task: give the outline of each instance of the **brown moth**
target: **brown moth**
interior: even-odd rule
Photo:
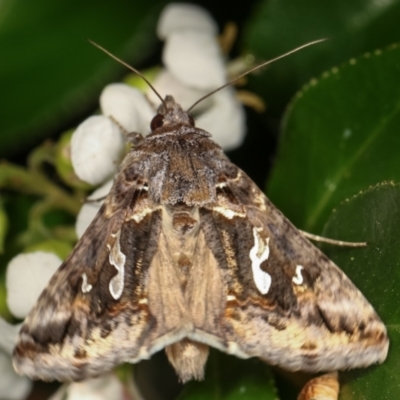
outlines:
[[[385,327],[373,308],[345,274],[282,215],[244,172],[230,162],[208,132],[195,127],[193,119],[168,95],[151,123],[152,132],[147,137],[135,136],[135,144],[123,161],[112,188],[99,212],[68,258],[55,273],[22,326],[13,356],[15,370],[36,379],[68,381],[94,377],[123,362],[136,363],[163,348],[181,380],[202,379],[210,346],[241,358],[258,357],[273,365],[294,371],[334,371],[371,365],[385,361],[389,343]]]

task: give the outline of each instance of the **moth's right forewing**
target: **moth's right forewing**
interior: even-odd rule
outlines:
[[[203,342],[216,347],[216,343],[223,343],[225,351],[241,357],[260,357],[268,362],[290,370],[300,370],[312,372],[337,370],[367,366],[385,360],[388,349],[388,340],[386,328],[370,304],[344,273],[318,249],[309,242],[276,208],[244,173],[237,169],[230,174],[226,173],[226,181],[220,181],[217,193],[217,203],[200,210],[200,218],[206,246],[211,250],[218,264],[217,280],[221,277],[225,300],[225,306],[218,324],[221,333],[216,333],[217,338],[203,337]]]

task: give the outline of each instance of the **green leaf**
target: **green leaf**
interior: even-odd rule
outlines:
[[[157,17],[164,0],[145,2],[137,0],[116,0],[112,2],[95,2],[72,0],[37,0],[33,6],[28,7],[25,0],[5,0],[1,3],[0,34],[0,50],[4,60],[0,65],[0,76],[2,96],[5,105],[0,120],[0,156],[10,155],[10,151],[20,150],[43,139],[55,130],[61,131],[93,110],[98,105],[98,96],[105,83],[119,78],[127,70],[88,43],[86,38],[91,38],[136,66],[151,53],[155,43],[155,25]]]
[[[186,385],[182,393],[178,398],[180,400],[201,400],[206,398],[212,400],[278,400],[278,398],[271,372],[268,366],[257,359],[241,360],[214,350],[212,350],[206,366],[205,380],[200,382],[192,381]]]
[[[296,90],[313,77],[318,75],[324,70],[353,57],[400,40],[400,25],[397,20],[400,13],[400,0],[378,2],[373,0],[338,0],[327,2],[316,0],[290,1],[271,0],[264,0],[255,11],[247,26],[243,47],[259,58],[267,60],[309,41],[322,38],[329,38],[329,41],[290,56],[272,65],[266,73],[258,74],[252,86],[266,101],[271,114],[280,113]]]
[[[400,180],[400,136],[398,130],[400,123],[400,85],[395,84],[400,76],[400,47],[392,46],[385,50],[362,56],[328,72],[324,73],[320,79],[311,81],[295,98],[285,117],[282,140],[279,151],[278,159],[269,184],[269,196],[286,216],[299,227],[311,232],[320,232],[332,209],[344,199],[369,186],[385,180]]]
[[[368,247],[361,249],[325,246],[324,252],[343,269],[374,307],[388,328],[389,336],[391,340],[388,359],[381,366],[374,366],[364,370],[359,370],[343,373],[341,380],[345,382],[341,392],[340,400],[355,400],[396,399],[400,398],[400,378],[396,371],[400,370],[400,292],[399,288],[400,276],[400,247],[397,242],[400,235],[400,184],[394,184],[389,182],[375,186],[355,196],[344,202],[331,214],[323,233],[327,237],[333,237],[353,241],[368,241]]]

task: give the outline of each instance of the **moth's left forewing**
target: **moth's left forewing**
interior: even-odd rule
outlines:
[[[125,361],[136,361],[150,356],[156,349],[152,346],[158,335],[162,334],[153,314],[148,309],[148,274],[158,250],[158,243],[161,230],[161,211],[149,200],[147,183],[135,163],[119,174],[113,187],[103,206],[69,257],[55,273],[24,322],[13,355],[14,366],[18,372],[35,379],[50,380],[79,380],[96,376]]]
[[[272,204],[248,177],[230,163],[217,186],[217,203],[202,209],[201,214],[202,229],[208,246],[217,260],[226,296],[224,312],[221,317],[221,324],[226,351],[242,357],[256,356],[287,369],[308,371],[333,370],[361,367],[386,359],[388,347],[386,328],[372,307],[361,293],[339,268],[305,238]]]

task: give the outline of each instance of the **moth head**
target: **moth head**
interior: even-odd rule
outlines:
[[[167,125],[176,124],[181,124],[188,125],[193,127],[195,126],[194,119],[185,111],[184,111],[180,105],[176,103],[173,97],[168,95],[165,98],[163,102],[158,109],[158,113],[152,120],[150,126],[152,131]]]

